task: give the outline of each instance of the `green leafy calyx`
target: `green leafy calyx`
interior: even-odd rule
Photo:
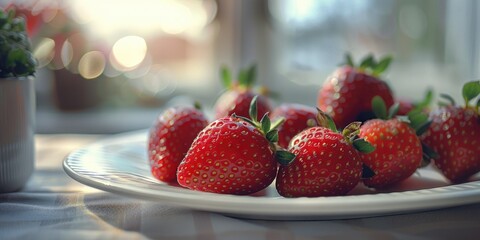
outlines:
[[[430,126],[432,122],[425,113],[422,112],[412,111],[407,116],[410,127],[414,129],[416,132],[416,136],[420,136],[425,132],[427,131]]]
[[[369,153],[373,152],[375,149],[375,147],[365,140],[361,138],[360,138],[353,140],[352,144],[357,151],[368,154]]]
[[[478,97],[480,94],[480,81],[471,81],[464,84],[462,91],[462,95],[464,99],[465,103],[465,107],[469,108],[469,102],[474,99]],[[475,107],[477,107],[480,102],[480,100],[479,98]]]
[[[293,161],[295,157],[294,154],[282,149],[278,149],[275,143],[278,142],[278,128],[285,120],[284,118],[280,118],[272,123],[267,112],[258,122],[257,113],[257,104],[258,94],[251,99],[249,112],[250,118],[239,116],[232,114],[232,117],[241,119],[247,122],[257,128],[265,137],[269,141],[272,148],[275,152],[275,156],[277,160],[280,164],[286,165]]]
[[[333,120],[329,115],[321,110],[317,107],[317,112],[316,119],[318,126],[326,127],[327,128],[335,132],[338,132],[337,128],[334,121]]]
[[[357,68],[370,74],[374,76],[378,76],[382,74],[389,66],[392,60],[392,56],[387,56],[377,61],[372,54],[367,55],[366,57],[361,60],[360,64],[356,65],[353,60],[350,54],[347,53],[345,57],[346,60],[345,65],[351,66],[352,67]]]
[[[443,93],[439,95],[442,100],[437,103],[441,106],[454,106],[456,105],[456,101],[449,95],[447,94],[443,94]]]
[[[235,88],[233,87],[238,87],[246,89],[250,89],[254,86],[256,75],[256,67],[257,66],[253,65],[252,66],[246,69],[241,69],[239,72],[236,80],[233,79],[231,71],[228,67],[224,66],[223,65],[220,69],[220,78],[225,88],[230,89]]]
[[[387,108],[387,107],[384,100],[379,96],[375,96],[372,100],[371,105],[372,103],[372,109],[376,117],[384,120],[388,119]]]

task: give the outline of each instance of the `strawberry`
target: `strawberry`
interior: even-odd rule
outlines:
[[[249,108],[252,100],[256,94],[253,90],[253,86],[255,81],[256,70],[255,66],[253,66],[247,70],[241,70],[238,77],[238,81],[233,81],[229,70],[224,67],[221,70],[221,78],[225,87],[228,90],[222,94],[217,100],[215,104],[215,119],[217,119],[231,115],[234,113],[238,116],[249,118]],[[258,116],[262,116],[266,113],[271,111],[271,107],[267,97],[258,94],[257,103]]]
[[[408,115],[408,113],[415,109],[415,104],[413,101],[404,99],[402,99],[397,101],[399,105],[399,109],[397,113],[400,116],[404,116]]]
[[[389,116],[387,116],[386,105],[380,97],[376,96],[372,101],[373,108],[379,119],[368,120],[361,126],[359,135],[376,148],[372,153],[361,154],[362,162],[376,173],[374,177],[363,179],[363,181],[366,186],[379,189],[391,186],[411,176],[421,164],[423,155],[421,143],[416,130],[420,133],[426,129],[430,123],[427,121],[427,116],[421,117],[410,116],[412,127],[407,123],[392,117],[395,116],[398,109],[398,104],[394,105],[391,109]]]
[[[428,130],[422,137],[422,141],[434,151],[438,155],[432,159],[434,163],[447,179],[455,183],[464,181],[474,174],[480,171],[480,116],[479,111],[480,99],[478,99],[476,106],[470,106],[469,102],[477,97],[480,93],[480,81],[475,81],[464,84],[463,91],[463,96],[465,100],[465,107],[455,106],[453,99],[445,95],[441,95],[451,100],[451,104],[442,107],[430,113],[430,118],[432,122],[431,126]]]
[[[378,95],[383,98],[389,108],[394,102],[393,95],[388,85],[383,81],[379,79],[379,75],[387,68],[391,61],[391,57],[386,57],[377,63],[372,56],[366,57],[359,66],[355,66],[350,56],[347,53],[347,65],[341,67],[328,77],[322,88],[319,91],[317,104],[320,109],[330,115],[338,126],[341,128],[345,127],[348,123],[355,121],[364,121],[373,118],[373,112],[371,108],[371,102],[373,97]]]
[[[218,193],[243,195],[258,192],[271,184],[276,175],[277,160],[289,162],[294,156],[284,151],[276,151],[274,144],[278,138],[278,133],[276,129],[283,119],[272,124],[266,113],[260,122],[257,121],[256,101],[258,97],[254,97],[251,102],[250,119],[234,115],[218,119],[211,123],[201,131],[184,158],[178,168],[177,177],[178,183],[182,186],[194,190]]]
[[[319,110],[317,119],[319,126],[309,128],[301,132],[290,141],[289,152],[293,153],[296,157],[292,163],[286,166],[280,166],[277,176],[276,185],[276,189],[281,196],[288,197],[311,197],[326,196],[345,195],[358,184],[362,176],[362,163],[357,149],[368,152],[373,150],[371,146],[362,139],[355,138],[361,123],[355,122],[347,126],[342,133],[338,133],[332,119],[327,115]]]
[[[429,112],[430,105],[433,98],[433,91],[430,89],[428,89],[422,101],[414,101],[405,99],[401,99],[397,101],[399,104],[399,108],[397,114],[397,115],[401,116],[405,116],[409,114],[412,111],[419,111],[427,113]]]
[[[197,134],[208,124],[208,122],[202,112],[192,107],[174,107],[166,110],[158,117],[149,132],[148,143],[148,156],[152,174],[156,178],[161,181],[171,183],[176,181],[176,171],[179,164],[184,157]]]
[[[303,130],[309,127],[309,121],[315,121],[316,117],[316,109],[304,105],[298,104],[283,104],[276,108],[275,108],[271,115],[272,119],[284,118],[285,122],[278,128],[279,139],[278,140],[278,144],[282,147],[286,149],[291,139],[297,134]]]

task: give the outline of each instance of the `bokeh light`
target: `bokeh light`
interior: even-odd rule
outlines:
[[[147,49],[147,45],[145,41],[142,37],[136,36],[127,36],[118,40],[113,46],[112,50],[112,54],[110,58],[112,64],[117,70],[124,71],[132,70],[141,63],[144,59],[146,55]]]
[[[80,75],[86,79],[93,79],[99,76],[103,73],[104,70],[106,65],[106,61],[104,56],[101,52],[97,51],[92,51],[87,53],[80,59],[80,60],[78,68]]]
[[[33,53],[35,58],[38,60],[38,67],[40,68],[45,66],[49,64],[54,57],[54,51],[55,43],[53,39],[49,38],[44,38],[40,40],[39,41],[35,48]]]

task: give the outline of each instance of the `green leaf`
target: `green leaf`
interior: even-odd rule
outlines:
[[[429,128],[432,122],[433,121],[427,121],[425,122],[416,128],[415,127],[416,135],[419,136],[420,136],[424,134]]]
[[[374,58],[372,54],[370,54],[362,60],[360,64],[360,68],[363,69],[374,69],[374,67],[376,64]]]
[[[231,72],[226,66],[222,66],[220,70],[220,76],[224,87],[227,88],[227,89],[232,87],[233,82]]]
[[[463,97],[467,106],[470,101],[475,98],[480,94],[480,81],[470,81],[472,82],[468,82],[463,86],[462,93]]]
[[[448,101],[447,105],[450,105],[455,106],[456,104],[455,100],[449,95],[447,94],[442,94],[444,93],[440,94],[440,97]]]
[[[257,101],[258,95],[255,95],[252,99],[250,104],[249,111],[249,115],[252,121],[254,122],[258,122],[257,115]]]
[[[267,113],[262,117],[261,122],[261,127],[263,132],[266,133],[270,131],[271,123],[269,116],[268,118],[268,113]]]
[[[423,100],[417,104],[416,108],[420,108],[422,109],[429,106],[431,103],[433,99],[433,90],[430,88],[428,89],[427,90]]]
[[[332,118],[327,114],[322,111],[317,107],[317,111],[316,119],[319,126],[325,127],[335,132],[338,132],[337,128]]]
[[[393,105],[389,108],[389,111],[387,119],[391,119],[395,116],[396,116],[399,110],[400,105],[397,101],[397,103],[393,103],[395,104]]]
[[[279,118],[271,124],[270,130],[277,129],[280,125],[284,123],[285,119],[284,117],[281,117]]]
[[[240,70],[238,74],[238,83],[240,86],[247,87],[247,81],[248,83],[247,77],[248,79],[248,74],[246,70]]]
[[[287,165],[288,165],[294,161],[296,157],[294,154],[288,151],[282,150],[277,150],[275,153],[275,157],[277,161],[278,162],[282,165],[286,166]]]
[[[375,147],[373,146],[368,142],[361,138],[354,140],[353,143],[354,148],[363,153],[370,153],[374,151],[375,149]]]
[[[421,126],[428,122],[428,116],[424,113],[416,111],[413,111],[408,113],[408,119],[412,128],[416,130]]]
[[[278,130],[274,129],[273,129],[268,132],[267,131],[266,138],[267,140],[272,143],[278,142]]]
[[[350,54],[348,53],[345,54],[346,65],[353,67],[355,67],[353,60]]]
[[[248,87],[248,88],[253,86],[255,81],[256,75],[256,65],[252,65],[246,72],[245,86]]]
[[[361,127],[362,122],[353,122],[349,124],[343,129],[342,134],[345,138],[350,139],[355,136],[359,133],[360,125]]]
[[[386,70],[390,64],[392,60],[392,57],[390,56],[386,56],[388,57],[383,58],[375,67],[373,70],[373,74],[378,76]]]
[[[362,179],[366,179],[374,177],[376,174],[371,168],[364,164],[362,166],[362,173],[361,177]]]
[[[385,103],[383,99],[379,96],[375,96],[372,100],[372,109],[376,117],[382,119],[387,119],[387,108]]]
[[[237,118],[247,122],[253,126],[257,127],[257,124],[252,121],[251,119],[241,116],[239,116],[234,113],[230,116],[233,118]]]
[[[202,110],[202,106],[200,102],[199,101],[195,101],[194,104],[194,108],[198,110]]]

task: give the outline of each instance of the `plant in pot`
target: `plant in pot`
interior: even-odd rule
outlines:
[[[19,17],[15,17],[14,9],[7,12],[0,9],[0,192],[10,192],[18,190],[22,188],[33,172],[34,166],[34,145],[35,103],[34,74],[36,70],[36,62],[31,51],[31,44],[26,32],[25,24],[25,20]]]

